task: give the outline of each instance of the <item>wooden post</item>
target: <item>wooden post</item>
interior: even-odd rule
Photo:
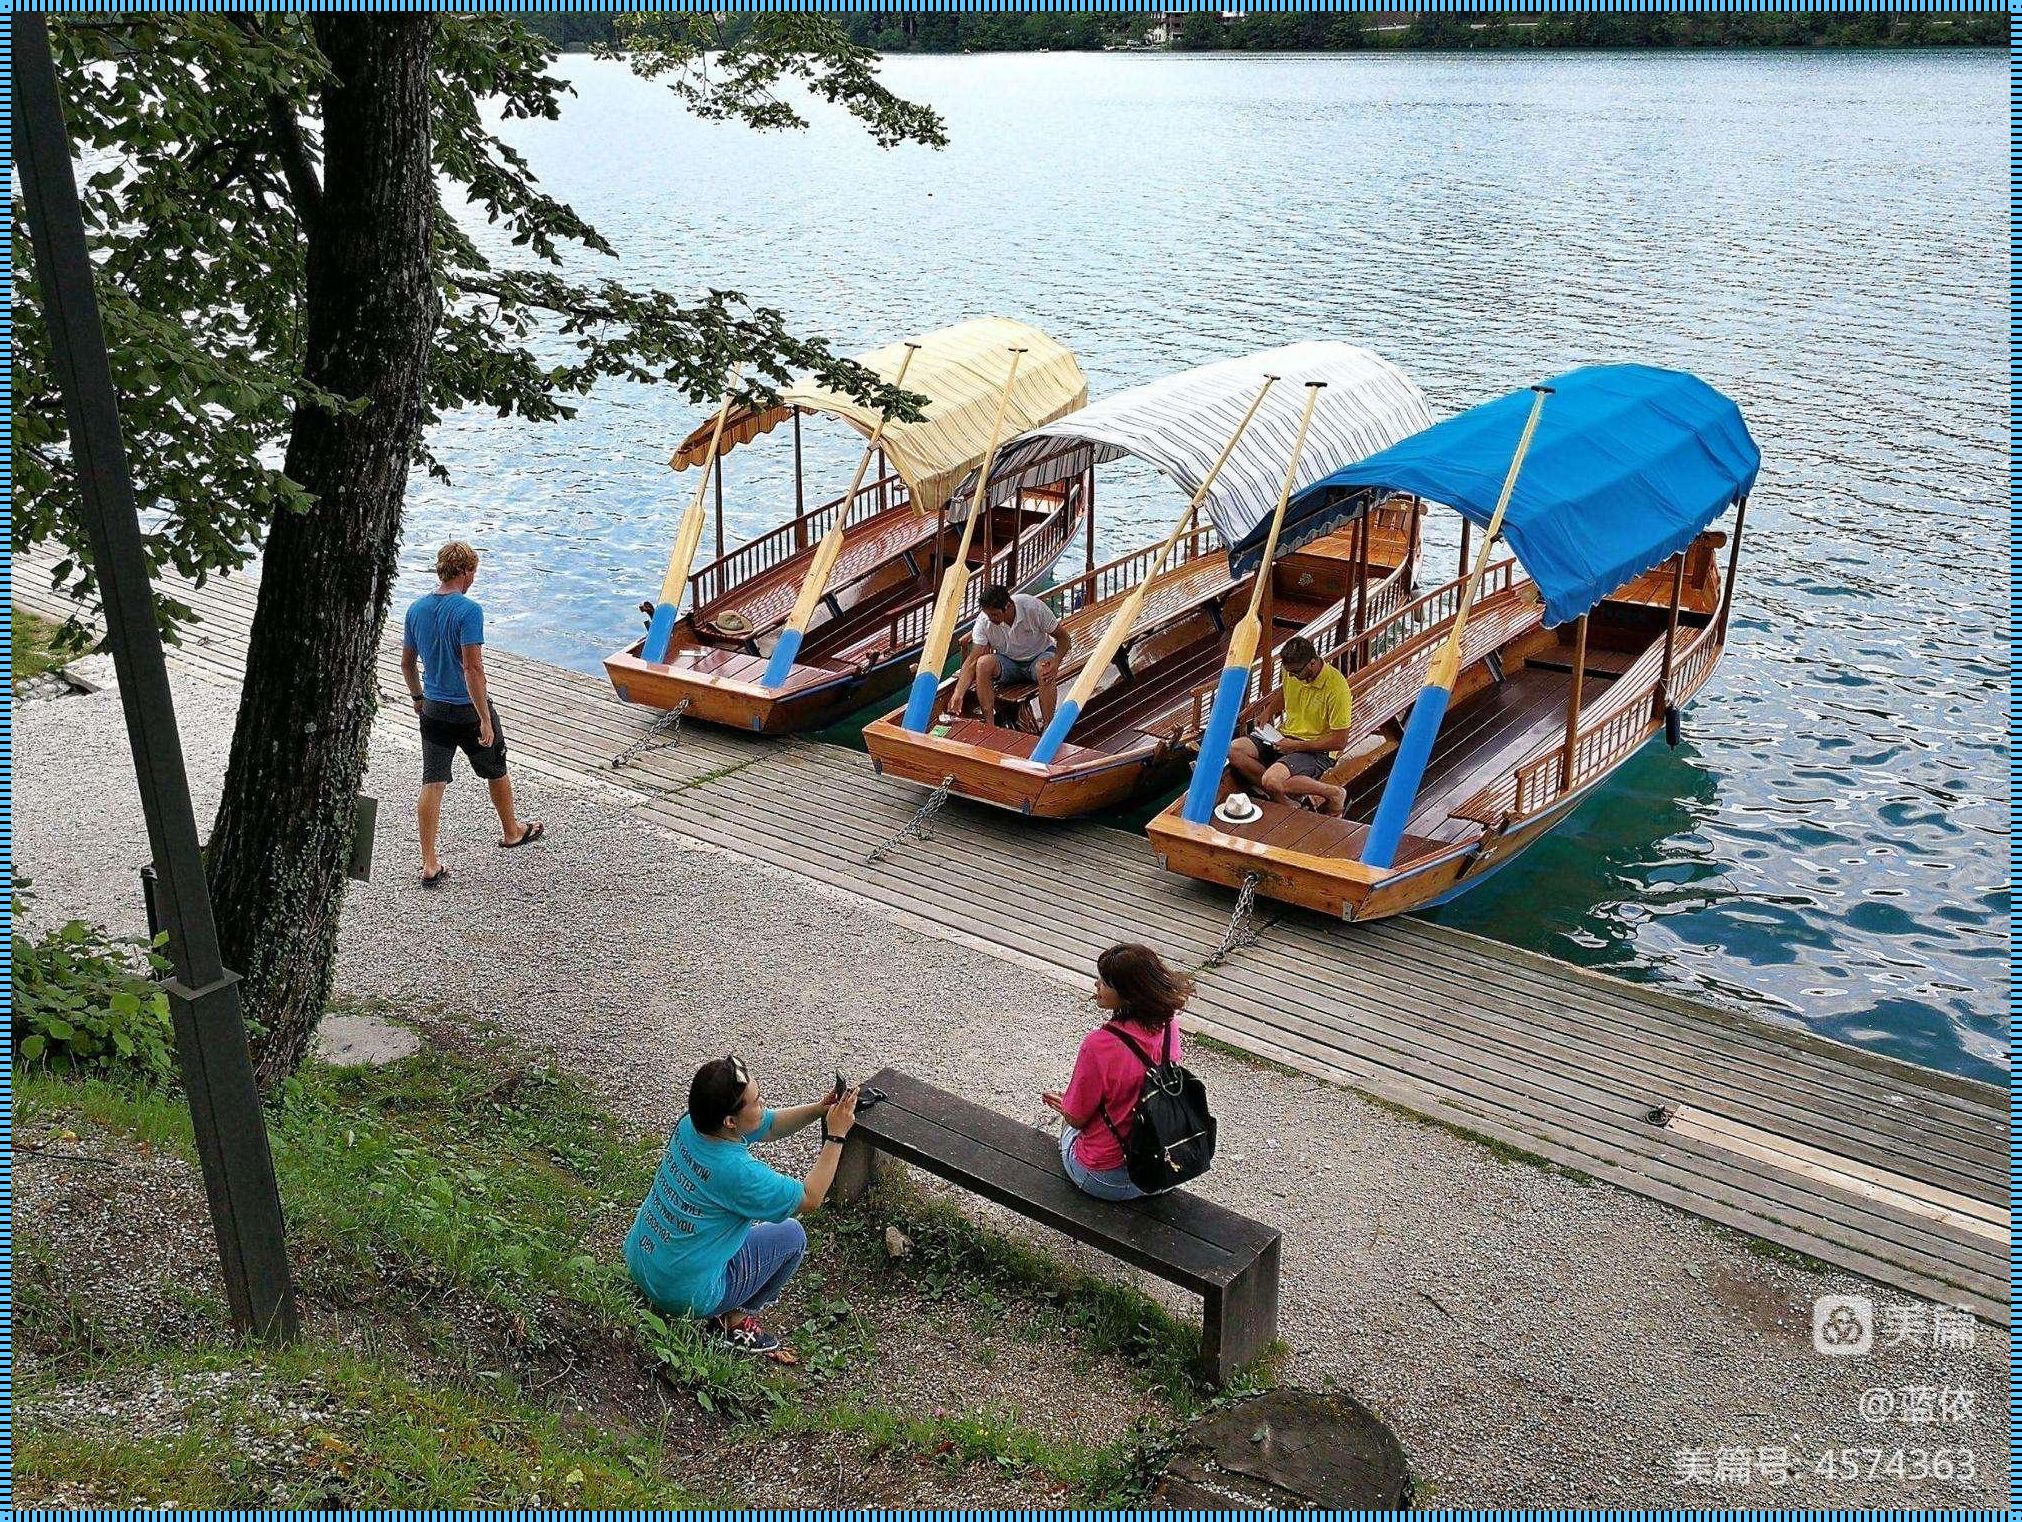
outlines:
[[[887,510],[889,506],[888,469],[885,453],[881,445],[878,452],[877,460],[879,503],[880,512]]]
[[[805,519],[804,488],[801,417],[800,409],[795,407],[792,413],[794,456],[796,523],[795,545],[797,550],[806,548],[807,542]]]
[[[1369,577],[1371,528],[1369,513],[1365,512],[1361,520],[1357,544],[1357,557],[1352,588],[1356,601],[1354,626],[1359,634],[1366,626],[1367,604],[1367,585]]]
[[[867,1137],[853,1130],[845,1139],[831,1187],[834,1197],[839,1204],[852,1205],[860,1202],[874,1182],[876,1171],[876,1150]]]
[[[1657,706],[1660,713],[1669,700],[1668,684],[1672,667],[1676,635],[1678,629],[1687,556],[1687,550],[1681,550],[1678,555],[1673,578],[1669,613],[1658,683]]]
[[[1413,496],[1407,546],[1406,574],[1404,580],[1404,590],[1407,595],[1416,589],[1416,562],[1421,543],[1423,504],[1421,499]]]
[[[155,607],[73,166],[73,154],[44,16],[29,11],[12,17],[13,146],[46,326],[51,390],[65,413],[79,519],[91,546],[152,861],[171,974],[163,983],[180,1074],[233,1327],[241,1333],[276,1342],[292,1341],[298,1333],[285,1227],[262,1103],[250,1057],[236,974],[223,964]]]
[[[1730,613],[1743,529],[1748,502],[1744,496],[1738,505],[1726,577],[1723,585],[1721,603],[1718,619],[1718,638],[1724,642]]]
[[[1086,545],[1085,568],[1088,573],[1094,572],[1096,562],[1096,529],[1094,509],[1094,473],[1092,463],[1084,472],[1081,478],[1082,498],[1086,524]]]
[[[716,558],[720,563],[725,553],[725,538],[723,484],[723,455],[719,451],[714,460],[714,491]]]
[[[1577,623],[1571,688],[1568,701],[1567,736],[1562,756],[1560,786],[1562,796],[1571,790],[1586,657],[1588,629],[1588,615],[1583,613]]]

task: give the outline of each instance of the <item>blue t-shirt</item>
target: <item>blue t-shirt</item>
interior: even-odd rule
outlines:
[[[764,1139],[771,1131],[775,1112],[768,1108],[758,1129],[739,1143],[701,1135],[686,1115],[678,1124],[624,1246],[631,1277],[651,1302],[672,1312],[699,1317],[715,1313],[727,1289],[726,1267],[755,1223],[783,1221],[794,1215],[805,1196],[801,1182],[776,1171],[750,1154],[748,1143]]]
[[[465,594],[436,592],[422,596],[409,607],[404,619],[404,646],[418,652],[423,671],[423,697],[436,702],[468,705],[472,701],[462,665],[462,648],[483,645],[483,616],[481,606]]]

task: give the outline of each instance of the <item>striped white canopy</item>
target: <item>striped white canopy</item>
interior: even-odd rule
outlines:
[[[1399,368],[1368,350],[1338,342],[1313,340],[1202,366],[1101,399],[1057,421],[1027,431],[1001,447],[991,473],[988,500],[1001,503],[1019,487],[1040,485],[1072,477],[1093,464],[1132,454],[1155,466],[1191,499],[1270,373],[1280,377],[1217,478],[1204,505],[1228,546],[1236,546],[1274,511],[1306,397],[1306,381],[1324,381],[1294,481],[1294,492],[1428,427],[1435,421],[1421,392]],[[954,493],[950,516],[965,518],[976,483],[973,469]]]

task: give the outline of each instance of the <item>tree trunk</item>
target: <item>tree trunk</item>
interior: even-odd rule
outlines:
[[[329,990],[359,782],[376,705],[376,656],[395,576],[406,481],[419,436],[426,366],[441,311],[429,255],[436,201],[430,131],[432,17],[397,13],[316,16],[314,33],[334,72],[322,91],[323,182],[320,196],[301,207],[306,233],[305,375],[335,393],[367,404],[342,416],[304,406],[293,419],[284,470],[316,499],[312,511],[283,514],[270,530],[226,783],[208,852],[225,963],[240,972],[247,1015],[264,1027],[254,1052],[259,1078],[268,1089],[294,1071],[305,1056]]]

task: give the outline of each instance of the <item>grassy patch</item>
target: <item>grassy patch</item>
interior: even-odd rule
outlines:
[[[33,1477],[36,1488],[65,1487],[110,1505],[171,1499],[184,1507],[650,1507],[694,1504],[694,1499],[664,1474],[659,1445],[639,1433],[610,1433],[589,1422],[566,1426],[558,1416],[508,1392],[419,1382],[385,1362],[310,1341],[280,1352],[224,1345],[190,1351],[158,1349],[102,1369],[81,1419],[16,1418],[16,1473]],[[21,1393],[31,1414],[51,1391],[47,1381],[31,1381]],[[119,1414],[110,1420],[97,1413],[103,1405]]]
[[[74,651],[59,651],[53,646],[59,627],[50,621],[16,607],[11,610],[11,674],[14,687],[65,664],[74,655]]]
[[[1199,1332],[1147,1298],[984,1230],[895,1177],[882,1184],[877,1212],[819,1213],[809,1222],[826,1275],[809,1273],[791,1339],[801,1361],[793,1370],[733,1356],[689,1322],[658,1317],[631,1288],[618,1249],[664,1144],[604,1114],[581,1083],[497,1045],[433,1024],[418,1054],[382,1068],[307,1067],[270,1099],[269,1126],[310,1337],[287,1351],[244,1348],[231,1339],[223,1304],[192,1275],[164,1272],[170,1304],[138,1322],[30,1231],[16,1237],[15,1334],[29,1361],[17,1416],[18,1471],[34,1495],[175,1501],[184,1506],[652,1506],[684,1503],[677,1473],[715,1475],[713,1456],[756,1433],[809,1442],[830,1435],[870,1454],[897,1449],[952,1469],[990,1465],[1027,1492],[1113,1506],[1143,1498],[1171,1439],[1187,1419],[1219,1403],[1192,1373]],[[907,1303],[964,1345],[1043,1340],[1066,1380],[1111,1354],[1154,1399],[1134,1431],[1112,1442],[1077,1442],[1037,1432],[1014,1413],[933,1414],[882,1388],[873,1310],[888,1298],[853,1290],[898,1281]],[[193,1155],[187,1111],[174,1090],[16,1070],[15,1144],[108,1157],[121,1167],[83,1169],[138,1189],[134,1154]],[[122,1408],[137,1390],[172,1408],[169,1419],[67,1418],[69,1401]],[[895,1265],[883,1253],[883,1224],[896,1218],[915,1243],[912,1257]],[[731,1479],[764,1492],[763,1474]]]

